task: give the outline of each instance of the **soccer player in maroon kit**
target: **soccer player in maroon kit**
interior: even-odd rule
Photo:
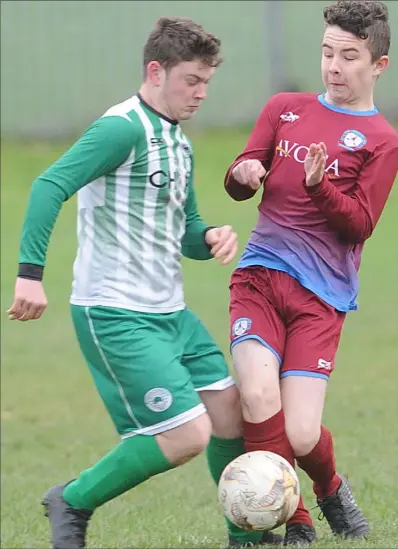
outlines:
[[[225,187],[229,195],[237,201],[250,199],[264,182],[258,220],[231,280],[230,292],[231,350],[241,393],[245,422],[245,451],[263,450],[276,452],[304,470],[312,480],[318,504],[334,534],[352,538],[366,537],[369,529],[368,522],[356,503],[347,480],[336,471],[332,437],[322,420],[327,381],[334,368],[335,356],[347,311],[357,309],[358,271],[364,242],[371,236],[385,205],[398,171],[398,135],[374,106],[373,94],[376,81],[387,66],[390,37],[387,8],[382,2],[341,1],[324,9],[325,29],[323,38],[321,71],[326,93],[320,95],[304,93],[280,93],[271,98],[261,112],[243,153],[239,155],[226,174]],[[297,512],[286,526],[285,545],[310,544],[315,538],[315,530],[308,512],[301,500]],[[230,539],[230,545],[239,545],[239,540]]]

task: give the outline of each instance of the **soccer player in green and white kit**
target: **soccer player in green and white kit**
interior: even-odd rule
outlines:
[[[33,183],[23,230],[14,302],[9,311],[9,318],[24,321],[39,318],[47,305],[42,278],[50,235],[63,202],[78,192],[78,246],[71,299],[71,310],[78,341],[97,388],[121,438],[121,442],[108,454],[73,480],[53,487],[45,495],[43,501],[52,529],[52,542],[55,549],[84,548],[88,522],[95,509],[153,476],[178,466],[206,449],[210,472],[216,483],[225,466],[243,452],[239,395],[221,352],[198,318],[185,306],[180,261],[181,255],[198,260],[216,258],[225,264],[232,260],[237,250],[236,235],[229,226],[210,228],[201,219],[197,211],[193,181],[193,155],[191,145],[178,122],[192,117],[205,97],[208,83],[220,62],[220,41],[190,20],[161,18],[149,37],[144,50],[144,80],[138,94],[111,108],[90,126],[78,141]],[[281,541],[276,534],[245,533],[229,524],[230,545]]]

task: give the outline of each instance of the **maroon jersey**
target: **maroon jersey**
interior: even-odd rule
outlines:
[[[357,308],[358,279],[357,274],[364,242],[372,233],[382,212],[398,172],[398,135],[376,108],[366,112],[343,109],[327,103],[324,96],[302,93],[282,93],[276,95],[266,104],[257,121],[244,151],[228,170],[225,180],[226,191],[236,200],[244,200],[254,195],[255,191],[236,183],[231,174],[234,165],[245,159],[259,159],[269,172],[259,207],[259,217],[238,267],[260,265],[286,272],[338,310],[345,311]],[[310,144],[324,141],[328,155],[324,178],[318,186],[308,188],[305,184],[304,160]]]

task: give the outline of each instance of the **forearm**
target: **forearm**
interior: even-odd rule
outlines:
[[[371,236],[373,229],[371,218],[359,202],[354,198],[341,193],[330,181],[326,174],[320,184],[310,187],[303,183],[308,194],[313,202],[326,218],[331,228],[340,234],[347,241],[354,244],[361,243]]]
[[[191,161],[192,167],[190,177],[188,183],[188,189],[187,198],[184,209],[186,218],[185,229],[185,233],[182,242],[182,253],[185,257],[196,260],[207,260],[212,258],[209,246],[207,244],[205,239],[206,233],[210,228],[202,219],[198,211],[196,199],[196,194],[194,189],[193,178],[194,165],[192,156]]]
[[[275,147],[275,131],[279,117],[281,95],[277,95],[269,100],[262,110],[254,126],[244,150],[235,160],[227,172],[224,181],[224,186],[226,191],[234,200],[239,201],[250,199],[256,194],[256,190],[246,185],[241,185],[232,175],[233,169],[241,162],[245,160],[258,160],[264,167],[266,171],[269,171]]]
[[[19,257],[19,273],[22,277],[39,279],[46,261],[46,256],[51,234],[63,203],[67,198],[65,191],[53,182],[40,176],[33,184],[31,191],[22,232]],[[28,265],[37,266],[37,268],[28,266]]]

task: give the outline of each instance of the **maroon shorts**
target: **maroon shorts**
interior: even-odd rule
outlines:
[[[334,362],[346,313],[338,311],[301,285],[297,280],[284,272],[255,266],[236,270],[232,275],[230,287],[230,326],[231,348],[239,342],[249,339],[257,340],[273,352],[281,363],[281,377],[294,375],[299,376],[318,377],[327,379],[334,368]]]

